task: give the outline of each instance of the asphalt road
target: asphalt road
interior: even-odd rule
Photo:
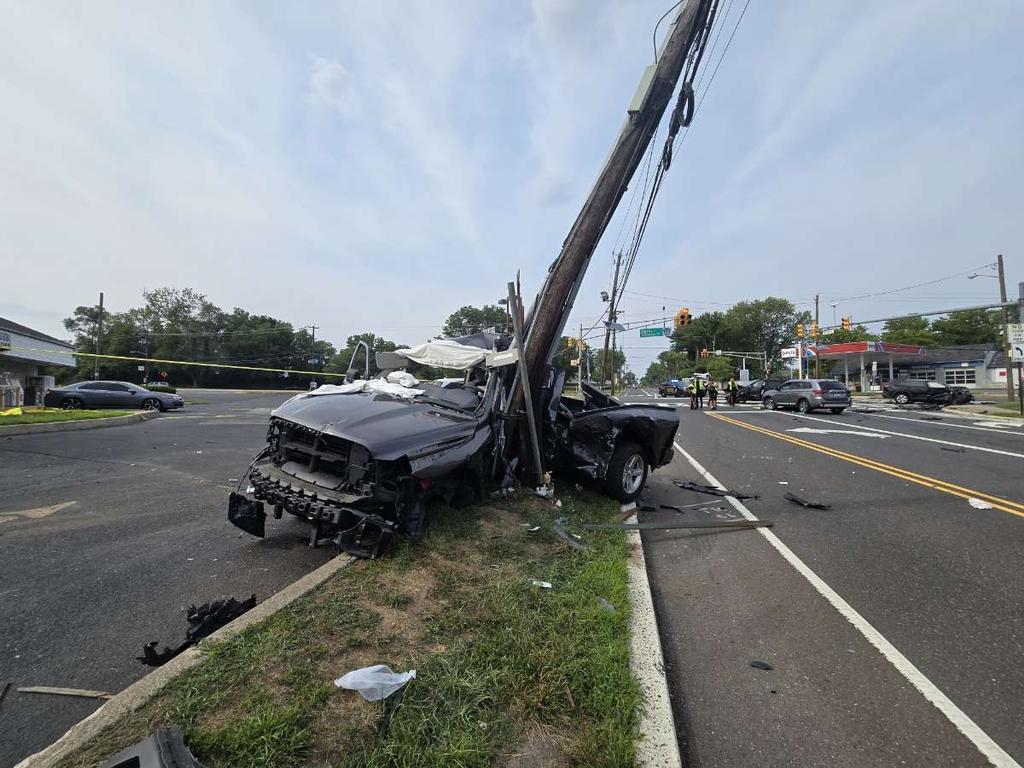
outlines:
[[[269,411],[288,397],[282,394],[201,391],[184,395],[200,403],[146,422],[95,430],[10,437],[0,442],[0,679],[14,684],[0,705],[0,766],[8,766],[51,742],[99,705],[99,701],[18,693],[13,687],[43,685],[119,692],[149,670],[135,659],[145,642],[155,639],[172,646],[184,640],[186,607],[223,596],[247,597],[254,592],[260,601],[327,561],[335,553],[329,549],[310,550],[300,539],[306,528],[294,520],[268,521],[268,536],[262,542],[238,531],[226,521],[226,497],[263,443]]]
[[[1024,694],[1024,493],[1020,481],[1024,457],[1024,429],[988,420],[893,411],[799,414],[722,406],[717,413],[680,408],[679,450],[672,464],[656,473],[644,500],[649,505],[711,503],[682,513],[660,509],[640,515],[647,522],[741,518],[743,507],[726,500],[679,489],[672,481],[710,482],[705,472],[730,489],[761,496],[742,503],[752,516],[776,523],[767,531],[706,532],[671,530],[645,533],[644,540],[682,747],[689,766],[810,765],[851,766],[1016,765],[1024,760],[1024,732],[1019,723]],[[806,509],[782,498],[785,491],[833,505],[829,511]],[[675,405],[633,390],[626,400]],[[767,661],[772,670],[753,669],[750,661]]]

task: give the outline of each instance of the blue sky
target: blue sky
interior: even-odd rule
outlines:
[[[532,3],[436,2],[417,3],[7,3],[0,35],[0,231],[1,315],[60,336],[62,318],[103,291],[115,311],[136,304],[144,287],[193,286],[227,309],[236,305],[308,326],[336,342],[367,329],[410,344],[436,334],[446,315],[463,304],[494,303],[518,268],[528,292],[538,288],[613,141],[642,69],[653,58],[651,31],[671,2],[537,0]],[[855,318],[976,303],[995,295],[996,281],[963,276],[912,291],[857,301],[847,299],[970,270],[1005,254],[1011,287],[1024,278],[1020,188],[1024,173],[1024,7],[1018,2],[810,2],[753,0],[665,182],[623,303],[624,319],[645,320],[685,302],[695,313],[772,293],[806,305],[821,292],[823,320],[831,320],[831,302]],[[590,324],[598,317],[621,222],[617,216],[599,247],[569,325]],[[640,373],[662,347],[633,333],[623,339],[631,367]],[[724,36],[706,65],[714,67],[744,2],[723,0]]]

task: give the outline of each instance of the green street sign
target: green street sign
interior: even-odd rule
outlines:
[[[662,327],[652,327],[648,328],[640,328],[640,338],[651,337],[663,337],[665,334],[665,329]]]

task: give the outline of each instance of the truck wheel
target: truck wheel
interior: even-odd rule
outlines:
[[[611,496],[623,502],[630,502],[636,499],[645,486],[648,473],[648,463],[643,451],[638,444],[631,442],[624,442],[617,445],[608,466],[604,482],[607,493]]]

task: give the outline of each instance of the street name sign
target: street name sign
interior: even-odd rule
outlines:
[[[640,328],[640,338],[651,337],[663,337],[665,334],[665,329],[662,327],[652,327],[648,328]]]

